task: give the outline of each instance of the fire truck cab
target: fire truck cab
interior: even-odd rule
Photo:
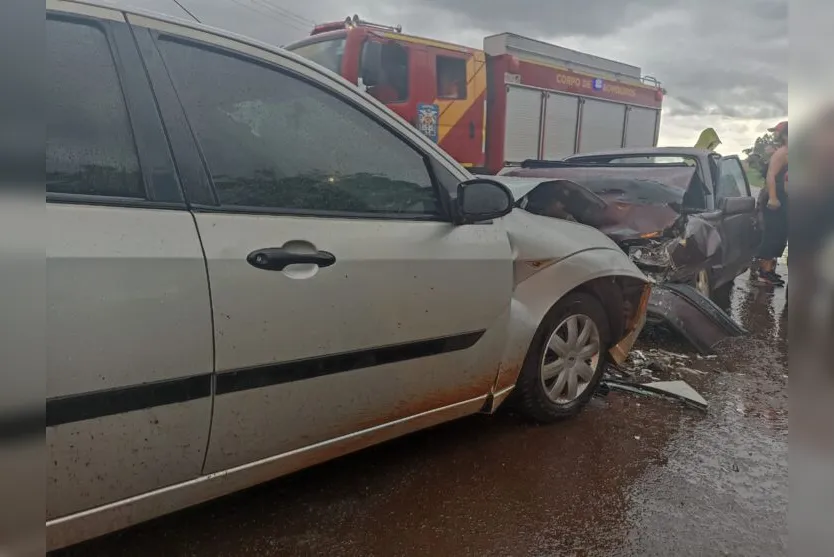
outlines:
[[[530,159],[555,159],[574,154],[623,147],[649,147],[657,144],[663,89],[655,79],[642,77],[640,68],[507,33],[485,37],[483,50],[405,34],[401,28],[368,23],[354,16],[343,21],[315,26],[310,37],[284,47],[316,62],[360,86],[437,143],[457,161],[476,172],[495,174],[505,167]]]
[[[399,115],[438,143],[454,158],[467,167],[484,167],[484,154],[486,83],[485,54],[481,51],[438,41],[405,35],[398,28],[366,23],[355,17],[342,22],[319,25],[314,29],[310,38],[290,45],[285,48],[316,62],[361,86]]]

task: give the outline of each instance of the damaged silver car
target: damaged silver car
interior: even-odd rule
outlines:
[[[507,402],[533,420],[549,423],[578,413],[594,394],[610,360],[621,365],[644,324],[651,282],[610,238],[595,229],[522,211],[504,185],[491,179],[477,179],[429,139],[370,96],[315,63],[272,46],[201,25],[86,1],[46,0],[45,47],[47,64],[46,233],[46,547],[57,549],[231,493],[412,432],[477,413],[493,413]],[[41,431],[26,406],[0,420],[0,432]]]

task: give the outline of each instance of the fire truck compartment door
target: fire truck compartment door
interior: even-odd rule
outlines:
[[[538,159],[541,121],[542,101],[543,96],[540,90],[531,89],[507,85],[507,100],[504,157],[506,162],[515,163],[530,159]]]
[[[548,92],[545,96],[546,100],[545,119],[543,136],[544,140],[543,153],[543,158],[549,160],[557,160],[575,153],[576,145],[577,125],[579,110],[579,98],[577,97]]]
[[[584,153],[609,150],[622,147],[625,118],[625,105],[621,104],[590,99],[585,99],[582,109],[580,140],[580,152]]]
[[[651,109],[639,107],[630,107],[627,120],[625,146],[626,148],[653,147],[655,144],[655,140],[658,124],[659,111],[655,109]]]

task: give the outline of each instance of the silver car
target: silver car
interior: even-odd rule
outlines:
[[[546,422],[576,413],[591,397],[608,359],[623,360],[643,324],[649,288],[646,278],[611,240],[592,228],[533,215],[515,207],[508,187],[486,178],[477,179],[399,117],[344,80],[306,60],[261,43],[195,24],[83,2],[46,0],[48,277],[47,526],[49,549],[62,547],[235,491],[409,432],[479,412],[493,413],[507,398],[532,419]]]

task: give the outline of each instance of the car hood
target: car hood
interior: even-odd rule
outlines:
[[[606,203],[596,195],[582,187],[567,181],[536,178],[521,178],[500,176],[489,178],[498,181],[509,187],[516,201],[516,209],[504,218],[513,245],[524,248],[523,257],[540,258],[564,258],[578,252],[590,249],[608,249],[621,250],[613,240],[594,226],[592,222],[578,222],[541,214],[526,208],[529,202],[528,195],[540,186],[576,191],[591,208],[587,213],[594,213],[604,209]]]
[[[593,249],[609,249],[623,252],[613,240],[595,228],[574,222],[533,214],[519,207],[503,218],[516,257],[527,260],[564,259],[576,253]]]
[[[497,176],[476,175],[477,178],[481,178],[498,181],[506,186],[512,194],[516,202],[520,201],[525,196],[538,186],[544,182],[552,180],[547,178]]]
[[[613,240],[595,228],[569,221],[533,214],[521,208],[517,208],[503,218],[515,261],[515,280],[518,284],[543,269],[577,254],[593,250],[609,250],[622,254],[622,269],[606,269],[606,271],[621,271],[635,277],[644,276],[637,266],[626,256]]]
[[[562,219],[567,218],[598,229],[618,243],[660,233],[675,223],[680,215],[672,206],[683,204],[685,191],[681,186],[687,176],[691,181],[692,173],[689,169],[671,169],[678,180],[670,180],[673,185],[632,177],[623,178],[610,175],[610,169],[566,168],[546,169],[548,175],[539,177],[507,175],[494,177],[509,188],[519,207],[526,208],[533,213]]]
[[[664,272],[674,270],[673,278],[689,276],[705,262],[715,258],[721,249],[721,240],[715,225],[697,216],[687,218],[682,230],[678,224],[681,215],[671,208],[670,204],[652,203],[630,203],[617,199],[619,192],[600,188],[600,196],[581,185],[566,179],[505,176],[497,178],[508,187],[515,197],[517,209],[511,215],[509,231],[511,236],[524,239],[513,244],[519,246],[520,258],[533,260],[565,257],[586,249],[617,249],[627,252],[640,269]],[[638,197],[661,184],[647,183],[643,184],[625,184],[627,195]],[[631,246],[635,240],[643,247],[635,251]],[[668,189],[658,194],[668,196]],[[649,191],[647,195],[659,195]]]

